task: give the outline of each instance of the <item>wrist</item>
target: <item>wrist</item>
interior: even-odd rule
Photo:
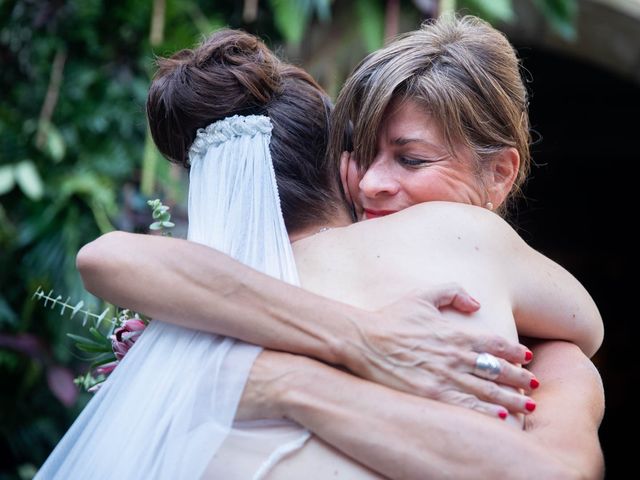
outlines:
[[[253,370],[251,379],[258,379],[261,385],[260,394],[260,408],[263,418],[277,419],[286,418],[291,418],[291,411],[301,394],[307,389],[309,382],[314,380],[313,365],[317,362],[306,357],[282,352],[264,351],[259,358],[260,362],[254,376]]]
[[[326,362],[344,367],[351,372],[361,376],[365,364],[364,353],[367,349],[366,340],[367,336],[366,327],[367,323],[371,321],[371,317],[372,313],[361,309],[347,306],[338,315],[339,321],[329,343],[329,351],[331,352],[332,360]]]

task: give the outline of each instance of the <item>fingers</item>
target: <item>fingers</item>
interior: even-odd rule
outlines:
[[[458,406],[470,409],[489,416],[503,420],[506,420],[510,412],[506,407],[485,401],[482,400],[472,395],[453,391],[445,393],[439,400],[449,404]]]
[[[455,391],[451,391],[441,396],[438,400],[449,404],[458,406],[476,411],[486,415],[504,420],[508,417],[509,412],[505,407],[480,400],[475,396]]]
[[[518,413],[529,414],[534,411],[536,405],[534,400],[514,389],[510,388],[470,375],[462,375],[456,379],[460,385],[460,390],[475,396],[478,400],[496,407],[501,407],[512,413]]]
[[[539,382],[533,373],[519,365],[515,365],[500,358],[496,357],[500,365],[499,369],[500,371],[498,375],[495,379],[488,379],[477,377],[476,364],[478,358],[478,354],[468,353],[462,354],[463,361],[468,367],[468,372],[472,375],[474,375],[483,382],[491,384],[499,384],[523,390],[528,393],[540,386]]]
[[[526,346],[509,341],[502,337],[497,335],[487,335],[489,336],[479,337],[474,344],[473,349],[479,353],[486,352],[512,363],[525,364],[529,363],[533,358],[533,354]]]
[[[421,298],[433,304],[436,308],[440,308],[449,306],[464,313],[471,313],[476,311],[480,308],[480,304],[460,286],[456,284],[446,284],[420,293]]]

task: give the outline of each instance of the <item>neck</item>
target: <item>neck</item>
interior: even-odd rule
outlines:
[[[347,226],[353,223],[352,217],[351,216],[346,209],[341,208],[334,214],[327,218],[326,221],[311,225],[303,229],[292,232],[288,235],[292,244],[295,242],[316,234],[325,229],[332,229]]]

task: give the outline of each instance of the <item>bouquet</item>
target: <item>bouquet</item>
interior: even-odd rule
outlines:
[[[75,378],[74,382],[82,388],[92,393],[97,391],[106,379],[134,344],[151,320],[127,309],[115,309],[115,313],[111,314],[112,308],[108,307],[100,314],[96,314],[85,309],[82,301],[72,305],[68,297],[64,302],[62,296],[53,296],[53,291],[46,293],[39,287],[32,298],[43,301],[45,307],[55,308],[60,306],[60,314],[64,315],[66,311],[73,318],[80,314],[83,319],[82,324],[88,331],[88,336],[67,333],[76,343],[76,348],[88,355],[85,359],[91,363],[87,372]],[[156,199],[147,202],[153,211],[152,216],[154,221],[149,228],[167,235],[169,229],[175,226],[170,217],[169,208]]]

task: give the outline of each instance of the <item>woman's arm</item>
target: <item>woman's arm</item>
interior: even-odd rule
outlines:
[[[591,363],[574,345],[562,342],[548,342],[538,347],[532,368],[543,384],[534,395],[539,407],[527,420],[526,431],[514,428],[501,421],[466,410],[398,392],[360,379],[309,359],[278,353],[264,352],[254,365],[238,414],[244,417],[286,417],[296,421],[349,456],[380,473],[394,479],[450,478],[471,479],[503,478],[518,479],[600,479],[603,473],[603,459],[597,433],[604,407],[603,392],[599,376]]]
[[[512,275],[512,291],[514,306],[514,315],[519,334],[533,338],[566,340],[579,346],[588,357],[593,356],[602,344],[604,332],[603,322],[598,309],[592,298],[579,281],[564,268],[520,241],[517,258],[519,262],[511,261],[507,267]]]
[[[426,214],[437,203],[440,214],[447,215],[448,221],[442,223],[461,239],[457,246],[466,245],[466,251],[479,256],[496,272],[502,272],[505,289],[510,297],[519,336],[552,340],[562,340],[574,343],[590,358],[602,344],[604,329],[602,319],[592,298],[578,280],[562,267],[533,249],[500,217],[487,209],[445,202],[430,202],[412,207],[419,215],[421,209],[426,209]]]
[[[527,348],[491,334],[478,336],[460,330],[442,317],[437,307],[451,304],[461,310],[472,311],[478,308],[459,287],[446,287],[438,291],[412,295],[376,312],[362,310],[318,296],[255,271],[208,247],[183,240],[157,236],[112,232],[85,246],[78,254],[77,263],[87,290],[112,303],[164,321],[232,337],[273,349],[308,355],[328,363],[342,365],[362,377],[406,391],[428,396],[430,391],[460,390],[459,384],[449,385],[445,374],[436,377],[426,368],[399,368],[400,362],[404,365],[438,364],[442,374],[454,368],[469,374],[467,362],[450,362],[452,352],[464,357],[474,356],[474,352],[487,351],[512,362],[525,363]],[[528,390],[532,376],[528,371],[505,363],[499,382]],[[478,379],[481,389],[495,391],[495,383]],[[425,348],[418,353],[413,347],[417,338]],[[510,406],[499,400],[495,404]],[[434,352],[426,358],[425,352]]]

